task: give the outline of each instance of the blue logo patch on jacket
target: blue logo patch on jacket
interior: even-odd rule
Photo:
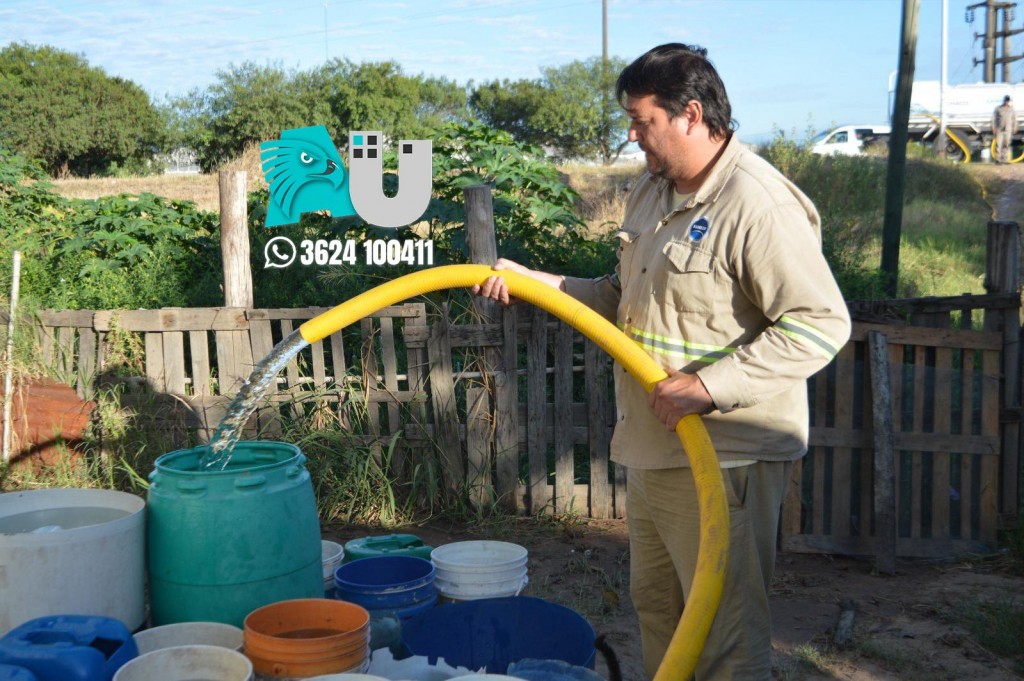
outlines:
[[[692,222],[689,228],[689,236],[691,240],[696,241],[702,240],[708,231],[711,224],[705,215]]]

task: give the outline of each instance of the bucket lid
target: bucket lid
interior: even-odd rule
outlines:
[[[433,547],[425,545],[419,537],[409,534],[393,534],[389,535],[371,536],[354,539],[347,542],[344,547],[344,558],[346,563],[361,559],[375,556],[392,555],[406,555],[429,559]]]

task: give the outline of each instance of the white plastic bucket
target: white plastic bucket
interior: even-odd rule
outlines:
[[[344,548],[341,544],[327,540],[321,540],[322,552],[323,583],[324,587],[325,595],[333,594],[335,588],[334,579],[334,575],[337,568],[342,564],[344,557]]]
[[[113,681],[198,681],[206,679],[218,681],[251,681],[253,677],[252,663],[241,653],[223,647],[200,645],[188,645],[160,649],[142,655],[130,661],[120,668],[113,677]]]
[[[145,501],[136,495],[110,490],[67,488],[54,488],[0,493],[0,574],[0,636],[34,618],[73,613],[109,617],[121,621],[131,632],[144,624],[145,616]]]
[[[166,648],[190,645],[205,645],[221,647],[241,652],[243,641],[243,631],[239,628],[228,624],[216,622],[181,622],[152,628],[138,632],[134,636],[139,655]]]
[[[432,550],[431,559],[436,568],[435,585],[440,595],[450,600],[468,600],[503,597],[518,595],[528,582],[527,572],[528,552],[524,547],[507,542],[484,540],[449,543]]]

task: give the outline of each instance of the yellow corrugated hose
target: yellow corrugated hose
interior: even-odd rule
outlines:
[[[512,294],[553,314],[580,331],[607,352],[649,391],[668,375],[638,346],[604,318],[572,297],[523,275],[506,271],[497,272],[483,265],[451,265],[421,271],[390,281],[345,302],[302,324],[298,330],[307,342],[315,342],[385,307],[424,293],[450,288],[463,288],[482,283],[495,273],[502,276]],[[728,551],[729,515],[721,471],[710,439],[700,417],[691,415],[680,420],[675,429],[693,469],[700,512],[700,544],[695,574],[683,613],[654,681],[684,681],[692,676],[722,596]]]

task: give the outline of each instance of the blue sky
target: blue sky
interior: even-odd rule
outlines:
[[[215,83],[217,71],[248,61],[304,71],[336,56],[357,62],[396,59],[407,73],[445,76],[462,83],[500,78],[536,78],[543,68],[601,54],[601,0],[438,0],[410,1],[326,0],[300,0],[0,0],[0,46],[14,41],[49,45],[83,55],[91,65],[139,84],[157,100]],[[777,128],[802,135],[809,127],[821,130],[835,123],[887,123],[888,79],[897,66],[902,8],[901,0],[613,0],[609,1],[609,52],[630,60],[654,45],[675,40],[705,45],[727,84],[742,139],[759,139]],[[972,36],[984,30],[985,10],[977,10],[973,26],[965,23],[965,7],[977,0],[949,0],[949,82],[980,82],[984,71],[972,61],[982,57],[981,43]],[[935,81],[940,77],[941,0],[921,0],[916,78]],[[1024,80],[1024,61],[1013,64],[1012,80]],[[1011,50],[1024,52],[1024,36],[1014,36]]]

